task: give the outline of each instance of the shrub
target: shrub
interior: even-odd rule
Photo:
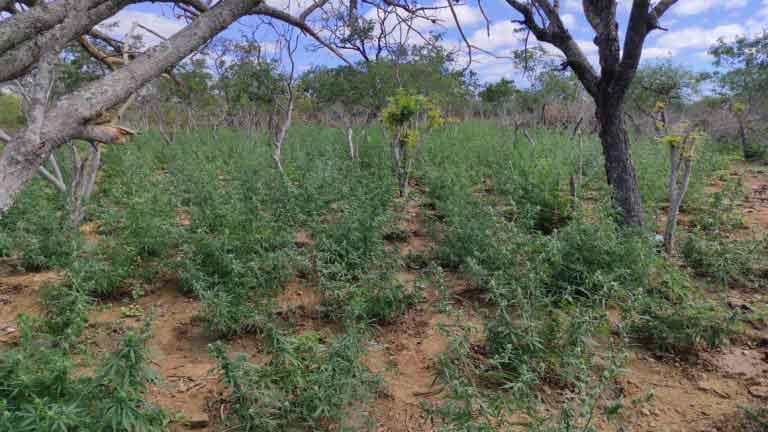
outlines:
[[[499,312],[494,320],[489,323],[486,329],[486,348],[494,364],[504,371],[500,376],[503,385],[509,388],[514,387],[524,395],[535,385],[546,382],[567,386],[573,384],[577,373],[592,361],[588,341],[601,318],[592,311],[584,309],[576,309],[566,312],[555,309],[545,308],[540,310],[514,316],[503,310]]]
[[[19,346],[0,351],[0,426],[2,430],[17,431],[47,431],[92,430],[116,432],[126,431],[161,432],[167,422],[167,417],[159,408],[144,400],[142,395],[154,375],[147,369],[145,343],[148,337],[148,325],[138,331],[130,331],[121,339],[117,351],[107,356],[92,375],[81,372],[80,367],[69,356],[65,347],[54,345],[55,336],[35,332],[29,324],[23,321],[20,327],[22,334]]]
[[[651,271],[660,264],[661,259],[655,252],[650,242],[639,233],[625,231],[609,220],[597,222],[579,218],[555,234],[546,253],[551,271],[547,289],[553,298],[566,300],[583,299],[609,299],[621,292],[637,292],[647,287]]]
[[[349,418],[350,411],[357,411],[360,404],[369,399],[373,390],[378,387],[378,380],[359,362],[364,349],[360,335],[353,331],[329,342],[319,333],[308,332],[298,336],[286,336],[273,330],[271,335],[272,345],[269,361],[264,365],[248,363],[245,356],[239,355],[231,359],[220,344],[212,345],[211,352],[218,360],[221,382],[229,388],[228,398],[236,420],[230,426],[243,431],[279,431],[296,429],[331,430],[334,424]]]
[[[45,320],[41,323],[46,332],[59,338],[59,344],[69,344],[74,343],[82,333],[88,322],[87,313],[93,305],[93,299],[82,287],[69,283],[65,279],[63,283],[43,286],[41,290],[41,303],[45,312]]]
[[[701,303],[687,302],[676,304],[658,300],[646,299],[636,310],[637,315],[628,324],[627,328],[630,335],[655,352],[685,357],[695,356],[701,349],[713,349],[727,344],[729,340],[736,332],[736,313],[726,311],[710,303]]]
[[[756,266],[765,256],[765,248],[766,240],[730,240],[720,236],[703,234],[699,232],[693,232],[686,238],[681,251],[687,263],[698,273],[709,276],[724,284],[745,281],[754,275]]]
[[[712,194],[709,203],[695,219],[696,227],[706,233],[719,233],[724,230],[732,230],[744,226],[744,220],[738,207],[738,203],[745,197],[744,188],[741,176],[735,181],[726,181],[720,190]]]
[[[392,275],[384,273],[385,274],[372,274],[365,277],[360,281],[352,285],[340,286],[330,291],[331,297],[325,301],[323,305],[325,314],[328,318],[335,319],[344,318],[346,322],[352,323],[356,322],[384,324],[394,321],[404,314],[408,306],[415,304],[419,297],[416,292],[407,292],[403,284]]]

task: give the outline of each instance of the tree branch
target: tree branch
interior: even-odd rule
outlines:
[[[327,4],[329,0],[316,0],[313,4],[306,8],[298,17],[301,22],[306,22],[307,18],[318,9],[322,7]]]
[[[260,3],[257,7],[252,8],[251,13],[258,15],[268,16],[284,22],[297,28],[314,39],[323,46],[333,52],[336,56],[347,64],[353,67],[353,63],[346,59],[342,53],[338,49],[327,42],[313,29],[303,21],[298,18],[283,11],[269,6],[264,3]]]
[[[552,44],[566,56],[566,65],[572,69],[591,96],[596,96],[600,78],[583,52],[564,25],[559,15],[547,0],[536,0],[535,4],[541,8],[549,21],[545,27],[537,22],[533,10],[529,4],[516,0],[507,0],[507,3],[520,13],[524,19],[517,22],[528,28],[539,41]]]
[[[650,5],[650,0],[635,0],[630,15],[623,51],[622,57],[617,76],[618,82],[617,88],[623,92],[627,91],[641,60],[643,48],[648,34],[655,29],[659,29],[658,20],[671,6],[675,4],[678,0],[663,0],[654,7],[653,11],[649,11]]]

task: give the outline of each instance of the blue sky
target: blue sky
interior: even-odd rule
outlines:
[[[705,70],[711,67],[712,60],[706,50],[720,38],[732,38],[742,35],[752,35],[768,29],[768,0],[680,0],[665,16],[661,24],[670,31],[652,33],[646,44],[642,61],[647,62],[668,60],[698,70]],[[520,17],[504,0],[482,0],[483,7],[490,21],[490,37],[486,31],[486,23],[477,5],[477,0],[467,0],[464,4],[457,6],[456,10],[465,32],[473,44],[501,56],[521,47],[523,35],[511,21]],[[137,21],[169,36],[184,24],[173,18],[170,7],[147,4],[140,4],[123,11],[109,22],[115,21],[120,25],[113,31],[118,34],[127,32],[131,22]],[[563,0],[561,15],[587,56],[596,63],[596,48],[591,41],[594,35],[581,12],[581,0]],[[475,52],[472,67],[483,81],[494,81],[502,78],[519,79],[521,73],[513,68],[509,60]],[[442,24],[434,24],[424,21],[414,24],[422,31],[445,31],[446,45],[462,50],[458,56],[458,66],[464,66],[466,57],[448,10],[444,10],[435,14]],[[302,49],[298,61],[301,69],[316,65],[332,65],[340,62],[329,52]],[[244,32],[252,33],[260,19],[246,18],[226,31],[225,36],[236,39]],[[266,0],[269,5],[289,10],[301,10],[303,0]],[[632,0],[619,0],[620,26],[624,27]],[[265,46],[273,46],[274,38],[263,28],[256,33],[263,36]],[[545,46],[552,55],[558,55],[555,49]],[[306,39],[301,43],[305,46],[313,45],[311,41]],[[432,0],[444,4],[445,0]],[[350,53],[350,59],[357,60]],[[153,36],[146,39],[151,42]]]

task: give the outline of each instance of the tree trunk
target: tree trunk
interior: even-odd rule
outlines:
[[[667,224],[664,236],[664,244],[667,254],[672,255],[675,250],[675,237],[678,217],[680,209],[688,187],[693,165],[693,160],[687,158],[683,161],[684,170],[682,180],[678,183],[680,159],[679,149],[673,147],[671,150],[670,189],[669,194],[670,204],[667,217]]]
[[[631,158],[629,137],[624,123],[623,104],[608,97],[598,103],[597,116],[600,126],[600,136],[605,162],[607,181],[613,190],[613,198],[616,205],[622,212],[624,225],[641,227],[644,223],[644,214],[634,165]]]
[[[348,126],[347,131],[348,153],[350,160],[355,160],[357,156],[355,149],[353,137],[353,128]]]
[[[743,154],[744,160],[749,161],[754,160],[756,156],[749,143],[749,139],[747,130],[744,119],[740,115],[736,115],[739,129],[739,136]]]

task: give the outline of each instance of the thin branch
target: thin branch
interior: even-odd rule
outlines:
[[[487,36],[490,37],[490,24],[491,24],[490,20],[487,15],[482,4],[482,0],[477,0],[478,7],[485,22],[486,32]]]
[[[322,7],[327,4],[329,0],[316,0],[313,4],[306,8],[298,17],[300,21],[305,22],[309,16],[316,10]]]
[[[464,68],[464,72],[470,68],[472,64],[472,46],[469,41],[462,27],[455,10],[453,4],[452,0],[447,0],[447,3],[455,24],[456,25],[462,39],[465,43],[467,47],[468,61],[466,67]]]
[[[353,66],[353,63],[347,59],[338,49],[327,42],[313,29],[303,21],[281,10],[269,6],[263,3],[262,3],[252,9],[253,14],[268,16],[284,22],[297,28],[314,39],[332,52],[340,59],[350,66]]]
[[[63,181],[57,178],[48,171],[42,166],[38,167],[38,171],[42,176],[46,180],[54,186],[57,190],[63,194],[66,194],[67,188]]]

